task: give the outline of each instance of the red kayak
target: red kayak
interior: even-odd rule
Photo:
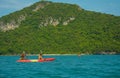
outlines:
[[[28,60],[29,59],[21,60],[17,60],[17,62],[41,62],[52,61],[56,59],[54,58],[45,58],[40,60],[36,59],[32,59]]]

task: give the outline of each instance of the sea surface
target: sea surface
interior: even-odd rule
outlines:
[[[120,55],[84,55],[80,56],[74,55],[59,55],[54,56],[44,56],[44,58],[55,58],[55,60],[54,61],[46,62],[42,62],[24,63],[20,63],[16,62],[19,58],[19,56],[0,56],[0,78],[120,78]],[[35,56],[27,56],[28,59],[36,59],[39,57]]]

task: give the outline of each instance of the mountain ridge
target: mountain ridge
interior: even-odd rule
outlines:
[[[98,54],[106,52],[108,53],[110,52],[114,52],[119,55],[120,50],[120,46],[119,48],[120,42],[120,17],[96,12],[90,11],[85,10],[75,4],[57,3],[45,1],[41,2],[38,2],[34,4],[19,11],[17,11],[1,18],[0,19],[0,30],[1,28],[0,35],[0,54],[17,54],[22,53],[20,52],[24,50],[28,53],[39,53],[40,49],[41,50],[48,54],[53,53],[62,53],[60,54],[69,53],[81,53]]]

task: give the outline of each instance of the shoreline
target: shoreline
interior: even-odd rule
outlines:
[[[120,54],[43,54],[43,56],[72,56],[70,55],[74,56],[73,55],[79,56],[86,55],[120,55]],[[1,56],[20,56],[20,54],[16,54],[12,55],[8,54],[9,55],[0,55]],[[25,54],[28,56],[38,56],[38,54]]]
[[[43,54],[43,56],[53,56],[66,55],[79,55],[77,54]],[[0,55],[1,56],[20,56],[20,54],[15,54],[17,55]],[[25,54],[28,56],[38,56],[38,54]]]

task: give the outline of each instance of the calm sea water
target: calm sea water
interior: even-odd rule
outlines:
[[[0,78],[120,78],[120,55],[88,55],[78,56],[80,57],[73,55],[75,56],[67,56],[63,55],[65,56],[43,56],[46,58],[52,57],[56,59],[55,60],[50,62],[46,62],[32,63],[19,63],[15,61],[19,59],[19,56],[0,56]],[[28,58],[33,59],[37,58],[37,56],[28,56]]]

